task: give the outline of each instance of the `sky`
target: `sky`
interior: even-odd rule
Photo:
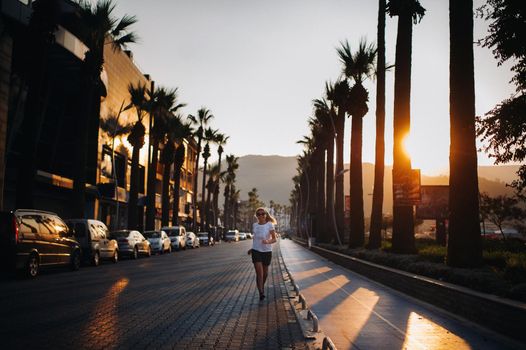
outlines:
[[[193,114],[204,105],[215,117],[209,125],[230,137],[224,148],[226,153],[241,156],[251,154],[293,156],[300,154],[303,148],[295,142],[310,133],[307,120],[312,116],[312,99],[323,97],[325,81],[336,81],[341,75],[341,65],[335,51],[342,41],[348,40],[354,52],[361,38],[376,42],[377,0],[149,0],[116,0],[115,16],[135,15],[139,21],[133,27],[140,39],[138,43],[130,46],[136,64],[143,72],[151,75],[156,84],[178,89],[180,101],[187,104],[182,113]],[[408,146],[412,155],[413,168],[421,168],[423,173],[429,175],[447,174],[449,158],[449,37],[448,0],[420,0],[427,12],[421,22],[413,28],[411,115],[411,136]],[[481,116],[513,93],[515,89],[509,83],[512,75],[508,64],[498,67],[489,49],[475,46],[476,113]],[[365,85],[370,92],[369,113],[364,117],[363,146],[363,161],[374,163],[375,123],[375,81],[367,81]],[[392,164],[392,128],[394,69],[386,74],[386,164]],[[397,18],[386,17],[386,61],[394,65]],[[475,41],[486,35],[488,23],[476,18],[474,30]],[[350,120],[346,122],[345,159],[349,160]],[[494,163],[484,154],[479,152],[479,165],[489,165]],[[474,8],[481,6],[482,0],[474,0]]]

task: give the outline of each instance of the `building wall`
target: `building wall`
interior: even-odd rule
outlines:
[[[3,196],[5,173],[6,148],[7,130],[8,110],[9,90],[11,70],[12,46],[13,44],[11,35],[7,32],[2,18],[0,16],[0,210],[3,210]]]

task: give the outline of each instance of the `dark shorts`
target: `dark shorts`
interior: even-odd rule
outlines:
[[[252,254],[251,252],[252,257],[252,261],[253,263],[260,262],[264,264],[262,265],[269,266],[271,262],[272,252],[262,252],[252,249]]]

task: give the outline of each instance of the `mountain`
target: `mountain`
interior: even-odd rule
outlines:
[[[277,203],[289,205],[289,197],[293,186],[292,177],[296,175],[296,157],[248,155],[238,158],[239,167],[236,178],[237,188],[241,191],[240,196],[242,200],[247,199],[249,191],[253,188],[257,188],[261,200],[267,205],[272,200]],[[505,184],[514,181],[519,165],[511,166],[479,166],[479,187],[481,192],[486,192],[493,196],[501,194],[511,195],[514,191]],[[363,169],[364,203],[365,215],[369,216],[372,204],[372,193],[374,178],[374,164],[364,162]],[[392,212],[392,166],[386,166],[385,170],[384,201],[384,212]],[[422,175],[421,181],[422,185],[448,185],[448,176],[430,176]],[[345,172],[344,177],[344,185],[345,193],[349,193],[349,172]],[[349,164],[345,164],[345,168],[349,169]]]

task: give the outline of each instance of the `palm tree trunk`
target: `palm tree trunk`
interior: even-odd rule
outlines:
[[[409,135],[410,129],[410,102],[411,80],[412,22],[411,14],[406,11],[401,11],[398,20],[398,28],[395,59],[396,60],[394,96],[393,147],[393,173],[405,174],[409,176],[411,169],[411,161],[408,154],[404,151],[403,144],[404,139]],[[401,205],[393,202],[393,228],[392,243],[393,251],[397,253],[412,253],[416,251],[414,237],[413,206]]]
[[[218,206],[219,191],[220,185],[220,180],[218,179],[216,187],[214,193],[213,205],[214,215],[214,226],[216,226],[217,228],[219,215]],[[220,177],[221,175],[222,153],[219,153],[218,168],[218,173]]]
[[[449,233],[447,248],[447,262],[449,266],[466,267],[473,267],[482,265],[482,244],[480,232],[477,162],[475,126],[475,100],[474,77],[473,38],[473,0],[450,0],[450,136],[451,140],[450,151]]]
[[[228,183],[225,187],[224,194],[225,199],[224,202],[224,211],[223,215],[224,217],[223,224],[225,228],[225,229],[229,229],[229,223],[228,219],[229,215],[229,211],[230,195],[229,197],[230,191],[230,186]]]
[[[138,222],[137,218],[138,212],[137,204],[138,200],[139,176],[139,160],[140,148],[134,145],[132,152],[132,159],[130,181],[130,188],[128,206],[128,229],[138,229]]]
[[[339,107],[337,122],[336,151],[336,180],[335,201],[336,221],[338,231],[341,236],[344,232],[344,159],[344,140],[345,118],[345,113],[341,107]]]
[[[152,137],[152,147],[151,160],[148,167],[147,193],[146,204],[146,223],[145,221],[146,230],[155,230],[156,206],[156,181],[157,171],[159,144],[158,140]]]
[[[386,0],[379,0],[378,25],[377,40],[378,44],[377,65],[377,82],[376,105],[376,134],[375,157],[375,169],[373,193],[371,216],[370,233],[368,245],[368,249],[378,249],[381,245],[381,231],[383,215],[384,182],[385,152],[385,22]]]
[[[161,227],[168,226],[169,221],[170,203],[169,189],[170,181],[170,177],[171,163],[167,162],[164,166],[163,170],[162,191],[162,210]],[[176,213],[173,214],[176,215]]]
[[[362,132],[363,116],[352,116],[351,139],[350,185],[350,234],[349,247],[353,248],[363,246],[364,242],[364,219],[363,196],[362,162]]]
[[[200,158],[201,148],[201,138],[199,138],[198,143],[196,159],[196,162],[194,172],[193,194],[193,225],[192,229],[195,231],[197,227],[197,200],[198,180],[199,162]]]
[[[331,235],[335,235],[336,231],[335,229],[334,214],[334,160],[334,135],[330,135],[327,148],[326,175],[326,195],[327,199],[326,204],[326,213],[325,215],[327,224],[326,227],[328,235],[327,236],[328,240],[330,240]],[[338,238],[334,237],[335,241]]]
[[[318,220],[317,219],[317,224],[318,238],[323,241],[326,241],[327,229],[326,224],[327,220],[325,215],[326,211],[325,204],[326,206],[325,181],[325,153],[326,155],[325,148],[320,148],[319,155],[316,166],[318,175],[317,176],[317,209],[316,211]]]
[[[206,175],[207,169],[206,171],[207,165],[207,158],[204,158],[204,166],[203,171],[202,188],[201,199],[200,220],[201,218],[200,226],[201,230],[203,230],[207,223],[206,224],[207,218],[207,206],[205,201],[206,187],[206,181],[207,173]]]
[[[208,181],[207,187],[208,187],[206,203],[206,221],[205,232],[209,232],[210,228],[210,224],[212,221],[211,208],[212,194],[214,191],[214,181],[213,183],[211,176]]]

